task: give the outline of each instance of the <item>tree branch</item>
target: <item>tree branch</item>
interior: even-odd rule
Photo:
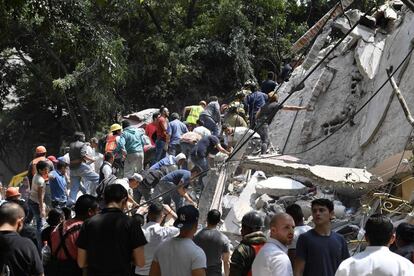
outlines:
[[[163,30],[158,20],[150,6],[146,3],[144,3],[142,4],[146,12],[148,13],[157,29],[159,33],[163,33]]]
[[[188,7],[186,21],[186,26],[187,28],[191,28],[192,27],[195,16],[195,7],[197,0],[191,0]]]

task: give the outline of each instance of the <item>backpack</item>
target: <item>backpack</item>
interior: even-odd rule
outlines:
[[[58,230],[60,237],[60,241],[59,245],[56,250],[52,255],[51,253],[51,258],[48,264],[45,268],[47,271],[49,276],[53,276],[72,275],[70,276],[82,275],[82,271],[77,264],[77,260],[73,259],[68,250],[65,241],[69,235],[75,232],[80,231],[82,225],[80,224],[76,225],[71,228],[63,235],[63,222],[58,226]],[[65,260],[59,260],[57,257],[60,250],[64,250],[65,255],[67,259]]]
[[[159,170],[148,169],[148,170],[142,172],[141,174],[143,178],[143,180],[141,184],[146,188],[149,189],[154,188],[159,182],[162,177],[167,173],[163,172],[165,171]]]
[[[261,243],[263,244],[252,244],[250,245],[253,249],[255,253],[255,256],[257,256],[257,255],[261,249],[263,247],[265,243]],[[252,270],[250,270],[247,275],[250,276],[252,276]]]
[[[111,175],[109,178],[105,179],[104,179],[100,182],[96,188],[97,197],[98,199],[102,199],[105,188],[109,185],[113,184],[117,179],[118,178],[114,175]]]

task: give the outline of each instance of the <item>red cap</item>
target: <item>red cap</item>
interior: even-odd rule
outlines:
[[[8,198],[22,195],[19,192],[18,188],[16,187],[10,187],[8,188],[7,189],[5,194],[6,198]]]
[[[58,161],[56,157],[52,155],[51,155],[47,157],[47,159],[54,163],[57,163]]]
[[[45,147],[43,146],[40,146],[36,147],[36,151],[35,149],[36,154],[43,154],[47,152]]]

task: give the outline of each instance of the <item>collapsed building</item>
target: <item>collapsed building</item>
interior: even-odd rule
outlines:
[[[222,231],[230,236],[239,235],[242,216],[251,210],[258,210],[268,217],[273,214],[284,210],[289,204],[296,203],[302,207],[307,221],[311,223],[310,201],[321,196],[334,200],[336,217],[333,229],[344,234],[348,240],[356,239],[367,217],[374,212],[383,212],[389,214],[395,222],[413,219],[412,193],[414,188],[414,177],[412,177],[411,150],[412,127],[407,120],[393,92],[386,70],[392,67],[395,80],[405,97],[409,107],[414,108],[414,96],[411,92],[414,87],[414,62],[411,56],[414,34],[414,13],[400,1],[389,1],[367,16],[357,10],[349,10],[344,13],[332,12],[324,17],[325,22],[318,22],[320,31],[310,30],[316,37],[307,55],[294,70],[289,81],[278,87],[279,99],[289,98],[288,105],[308,105],[308,112],[278,112],[269,128],[273,148],[279,151],[275,154],[260,156],[247,156],[222,163],[208,173],[206,187],[200,199],[199,206],[202,220],[210,209],[218,209],[223,211]],[[294,45],[296,51],[302,47],[299,42]],[[354,1],[343,1],[347,7]],[[311,75],[300,85],[304,78],[312,71]],[[241,173],[235,176],[236,166]]]

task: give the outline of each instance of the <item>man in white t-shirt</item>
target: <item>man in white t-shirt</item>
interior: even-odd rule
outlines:
[[[304,225],[304,216],[302,210],[300,206],[296,204],[292,204],[286,208],[286,213],[290,215],[294,220],[295,224],[294,235],[292,242],[288,247],[289,251],[288,252],[289,258],[291,259],[292,263],[294,263],[296,252],[296,246],[299,236],[304,233],[312,229],[309,225]]]
[[[154,256],[150,271],[150,276],[159,276],[163,275],[174,276],[182,276],[186,275],[199,276],[205,276],[206,262],[206,256],[202,249],[195,244],[192,239],[197,230],[199,214],[198,210],[193,205],[187,205],[178,209],[177,214],[178,219],[174,222],[174,226],[180,229],[180,233],[177,237],[169,239],[159,246]]]
[[[44,218],[46,217],[46,207],[44,202],[45,190],[46,186],[45,179],[49,172],[49,164],[45,161],[39,161],[36,165],[36,173],[33,178],[30,192],[29,201],[29,206],[36,221],[36,227],[38,235],[40,235],[43,225]]]
[[[288,214],[284,213],[280,213],[273,216],[270,223],[270,237],[258,253],[255,258],[252,265],[252,276],[293,276],[293,271],[291,263],[287,253],[288,249],[287,246],[292,242],[294,229],[295,226],[293,218]]]
[[[135,275],[140,276],[149,275],[151,264],[154,257],[155,252],[161,243],[168,239],[173,237],[179,234],[179,229],[175,227],[164,227],[160,225],[160,224],[164,217],[164,213],[165,209],[161,203],[156,202],[152,204],[148,207],[148,216],[147,214],[148,223],[143,227],[143,231],[145,236],[148,243],[144,247],[145,261],[145,265],[142,267],[135,266]]]
[[[365,250],[343,261],[338,268],[334,276],[368,276],[372,275],[379,276],[410,276],[414,275],[414,264],[405,258],[390,251],[389,246],[394,243],[395,239],[393,225],[389,218],[380,214],[376,214],[371,216],[367,221],[365,228],[365,238],[368,243],[368,245]]]

